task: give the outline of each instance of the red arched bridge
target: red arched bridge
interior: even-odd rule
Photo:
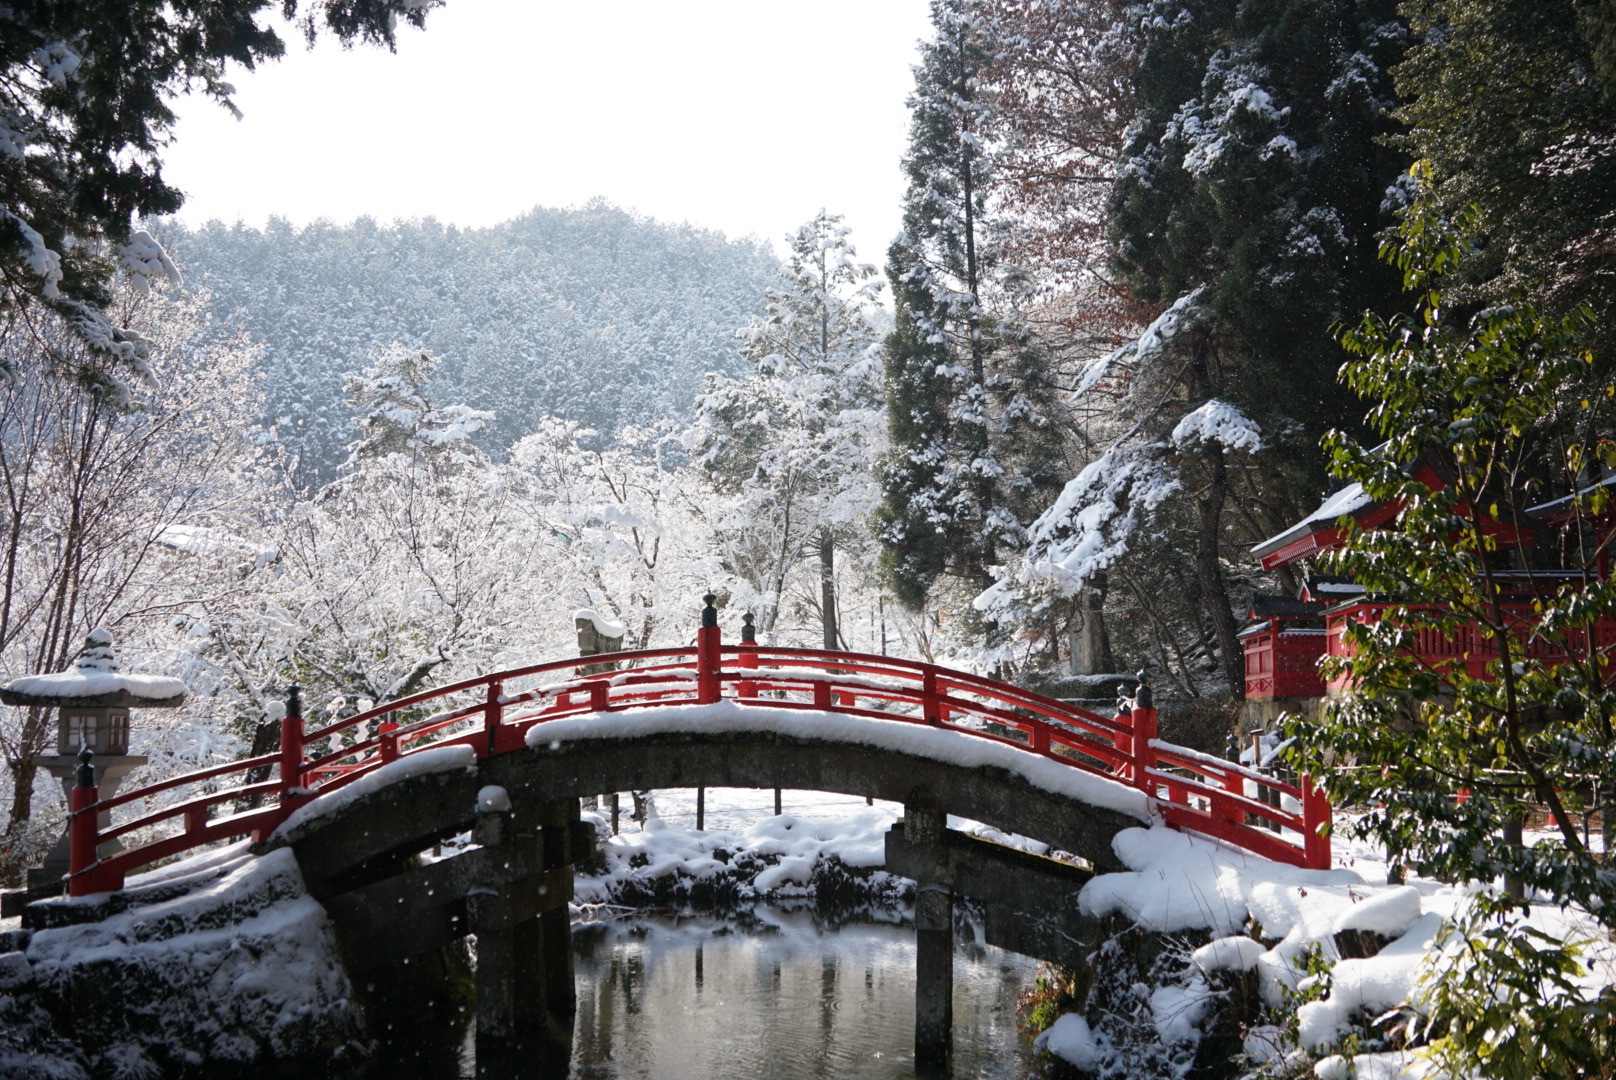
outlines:
[[[731,701],[737,705],[851,716],[964,733],[1142,791],[1157,821],[1220,839],[1257,855],[1315,870],[1330,867],[1329,804],[1304,775],[1298,787],[1262,772],[1160,741],[1147,687],[1129,710],[1107,717],[1014,686],[943,667],[874,655],[722,642],[714,608],[706,608],[695,647],[639,650],[557,661],[504,671],[409,696],[313,730],[306,730],[293,691],[282,727],[280,751],[192,772],[98,801],[92,773],[83,769],[72,797],[70,894],[77,896],[120,889],[127,873],[206,844],[243,837],[266,838],[299,807],[414,752],[459,745],[484,758],[526,749],[532,729],[561,718]],[[157,805],[135,818],[129,807]]]

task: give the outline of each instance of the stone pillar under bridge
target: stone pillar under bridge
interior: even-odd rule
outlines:
[[[473,837],[484,849],[507,855],[506,866],[536,865],[539,873],[491,888],[472,886],[466,899],[469,928],[477,940],[476,1076],[490,1080],[546,1073],[536,1068],[538,1062],[569,1063],[573,1016],[576,1006],[568,906],[572,893],[572,833],[579,816],[577,800],[564,800],[511,810],[480,811]]]
[[[946,1076],[951,1055],[953,923],[954,901],[965,898],[981,910],[983,936],[989,944],[1083,971],[1099,938],[1095,922],[1082,914],[1076,898],[1093,875],[1093,869],[1006,846],[946,828],[946,814],[926,791],[916,790],[905,801],[905,818],[890,828],[885,843],[886,870],[917,882],[915,916],[917,943],[915,1045],[917,1072],[925,1076]]]
[[[332,918],[346,969],[359,989],[370,1021],[385,1038],[388,1026],[422,1021],[396,1018],[388,999],[427,979],[466,935],[475,935],[475,1034],[478,1078],[565,1076],[570,1062],[575,994],[568,904],[572,896],[573,862],[586,857],[595,831],[580,821],[577,797],[512,799],[505,789],[455,770],[402,779],[349,808],[295,829],[276,841],[292,846],[308,888]],[[469,822],[475,847],[429,862],[425,851],[466,828]]]
[[[944,880],[941,844],[947,815],[923,794],[917,793],[905,806],[905,837],[920,854],[921,861],[934,863],[933,871],[917,878],[915,917],[917,948],[915,991],[915,1050],[917,1070],[932,1074],[946,1071],[951,1051],[953,972],[953,893]]]

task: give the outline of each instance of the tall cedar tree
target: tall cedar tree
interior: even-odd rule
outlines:
[[[0,318],[14,319],[35,304],[51,309],[97,354],[145,373],[145,341],[107,318],[111,276],[120,263],[140,275],[152,262],[167,263],[150,238],[130,233],[134,217],[173,213],[184,197],[163,179],[159,152],[176,118],[168,103],[179,94],[202,92],[233,110],[225,66],[232,61],[248,69],[284,54],[284,43],[267,21],[277,12],[288,19],[302,14],[302,27],[311,42],[321,24],[345,43],[361,40],[392,46],[398,19],[420,27],[431,4],[413,0],[109,0],[35,0],[0,8]]]
[[[892,451],[883,474],[884,503],[879,516],[886,571],[901,602],[920,608],[940,576],[947,573],[980,591],[1001,553],[1023,542],[1024,524],[1061,480],[1061,436],[1054,422],[1047,360],[1016,320],[1017,283],[1000,258],[986,203],[996,157],[990,145],[991,113],[979,83],[993,56],[989,25],[974,0],[934,0],[931,11],[936,38],[923,44],[910,106],[912,115],[903,232],[889,250],[888,272],[896,305],[896,328],[886,341],[887,395]]]
[[[1586,302],[1599,312],[1616,307],[1616,3],[1581,0],[1412,0],[1404,5],[1420,38],[1395,73],[1399,91],[1411,101],[1400,114],[1412,125],[1406,141],[1416,155],[1432,162],[1437,203],[1450,216],[1472,206],[1478,210],[1480,257],[1467,261],[1464,280],[1453,283],[1456,302],[1495,302],[1524,288],[1550,312],[1563,314]],[[1592,332],[1596,353],[1608,358],[1616,341],[1616,322],[1607,320]]]
[[[1241,537],[1227,537],[1230,475],[1223,445],[1207,439],[1199,456],[1185,461],[1183,476],[1196,501],[1199,591],[1216,636],[1225,676],[1238,694],[1244,676],[1223,566],[1224,545],[1235,538],[1243,545],[1289,522],[1325,483],[1311,450],[1322,431],[1346,417],[1346,397],[1333,378],[1339,362],[1330,327],[1370,307],[1390,308],[1397,297],[1395,276],[1376,260],[1376,234],[1391,223],[1406,159],[1380,139],[1393,130],[1390,68],[1403,54],[1407,35],[1394,0],[1152,0],[1126,9],[1126,20],[1141,55],[1136,82],[1138,115],[1113,194],[1110,223],[1117,270],[1137,298],[1150,304],[1184,304],[1183,331],[1157,353],[1150,394],[1186,399],[1191,406],[1215,398],[1235,405],[1261,427],[1267,452],[1255,458],[1261,477],[1242,494]]]

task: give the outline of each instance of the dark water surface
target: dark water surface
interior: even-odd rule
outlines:
[[[740,922],[704,917],[649,916],[574,928],[578,1005],[569,1076],[575,1080],[757,1080],[761,1078],[913,1078],[915,934],[912,926],[870,919],[831,926],[810,912],[761,907]],[[954,1051],[951,1074],[955,1078],[1021,1078],[1038,1074],[1027,1040],[1017,1031],[1016,999],[1036,978],[1037,962],[977,943],[964,930],[957,936],[954,967]],[[471,1076],[474,1060],[469,1039],[461,1070]]]

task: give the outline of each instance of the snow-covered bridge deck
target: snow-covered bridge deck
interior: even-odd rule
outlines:
[[[721,643],[716,610],[707,607],[695,649],[655,649],[563,660],[493,674],[393,701],[316,730],[305,731],[294,688],[282,726],[280,752],[194,772],[97,802],[93,783],[74,789],[71,891],[76,896],[112,890],[138,868],[206,844],[244,836],[261,839],[353,784],[370,788],[420,753],[458,745],[481,761],[517,755],[531,747],[609,739],[616,750],[598,757],[600,774],[576,777],[577,793],[724,783],[701,780],[700,754],[722,758],[725,745],[760,734],[846,747],[839,760],[869,759],[826,789],[905,801],[883,761],[894,756],[1004,771],[1020,778],[1028,797],[995,813],[957,812],[1073,851],[1040,795],[1063,795],[1097,809],[1201,832],[1268,858],[1317,869],[1329,866],[1328,804],[1304,776],[1301,786],[1155,739],[1155,714],[1146,689],[1131,712],[1107,718],[1007,684],[936,666],[874,655]],[[677,775],[655,765],[665,735],[701,735],[695,757],[681,757]],[[806,777],[758,777],[758,786],[815,787]],[[131,846],[95,857],[113,838]],[[104,831],[96,822],[108,810],[116,820]],[[1084,856],[1108,857],[1087,843]],[[617,670],[598,671],[607,658]]]

